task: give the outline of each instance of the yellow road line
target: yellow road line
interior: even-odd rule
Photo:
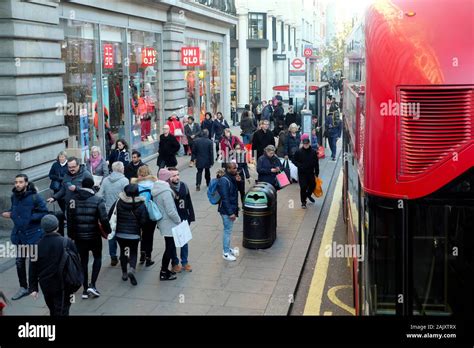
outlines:
[[[333,237],[340,208],[340,203],[342,196],[342,175],[339,173],[334,193],[325,227],[319,251],[315,269],[312,279],[307,298],[303,315],[320,315],[321,304],[324,291],[329,263],[329,258],[325,254],[326,246],[331,244]]]
[[[336,296],[336,292],[341,289],[350,288],[352,288],[352,285],[339,285],[341,286],[336,286],[329,289],[327,295],[330,300],[336,305],[348,312],[352,315],[355,316],[355,308],[352,307],[344,303]]]

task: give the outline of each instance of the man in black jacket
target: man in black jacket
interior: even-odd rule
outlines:
[[[63,242],[64,238],[58,232],[59,220],[53,215],[45,215],[41,221],[41,227],[45,234],[38,244],[38,253],[37,260],[31,263],[31,269],[32,279],[30,285],[31,294],[36,300],[38,297],[38,280],[51,316],[68,316],[71,303],[71,293],[63,290],[61,275],[59,271],[59,266],[64,250]],[[77,254],[76,245],[68,238],[68,248]]]
[[[309,199],[313,203],[316,201],[311,197],[315,187],[315,177],[319,176],[319,162],[317,152],[311,148],[310,140],[308,134],[303,134],[301,137],[303,147],[297,150],[293,158],[293,162],[298,169],[298,180],[300,187],[300,195],[302,207],[304,210],[306,207],[306,199]]]
[[[84,274],[83,291],[82,299],[86,299],[91,295],[96,297],[100,297],[100,293],[96,288],[96,282],[100,271],[102,259],[102,250],[101,229],[108,235],[111,231],[104,200],[100,197],[96,196],[93,189],[94,183],[93,179],[85,178],[82,182],[82,187],[67,204],[68,236],[75,241],[79,253]],[[92,251],[94,259],[92,270],[91,282],[88,286],[88,264],[90,251]]]
[[[175,202],[178,213],[182,221],[187,220],[189,224],[195,221],[195,215],[191,198],[189,188],[184,182],[180,181],[179,172],[176,168],[168,168],[172,175],[169,180],[169,183],[171,188],[175,194]],[[181,267],[179,264],[179,259],[177,255],[173,255],[172,264],[172,271],[178,273],[182,270],[189,272],[191,272],[192,268],[188,261],[188,244],[186,244],[181,247],[180,255],[181,259]]]
[[[180,145],[176,137],[171,134],[169,125],[165,125],[163,128],[163,134],[160,135],[159,148],[159,155],[157,159],[157,165],[160,169],[166,167],[173,167],[177,165],[176,155],[180,149]]]
[[[138,176],[138,170],[141,166],[146,165],[142,162],[141,158],[141,154],[139,151],[133,150],[132,153],[132,161],[128,164],[125,167],[125,171],[124,173],[127,179],[130,180],[133,178],[137,178]]]
[[[257,161],[259,157],[263,155],[265,148],[269,145],[275,146],[275,141],[273,133],[269,129],[270,122],[267,120],[262,120],[260,124],[262,127],[253,134],[252,145],[252,150],[254,154],[256,150],[257,155],[255,159]]]
[[[213,149],[213,145],[212,140],[209,139],[208,135],[208,131],[209,130],[206,129],[202,130],[202,137],[196,139],[193,145],[192,154],[191,160],[195,162],[197,170],[196,179],[196,191],[200,191],[200,187],[202,180],[202,173],[205,169],[205,175],[206,185],[208,186],[211,180],[210,175],[210,168],[214,165]]]

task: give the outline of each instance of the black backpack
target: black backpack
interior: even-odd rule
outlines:
[[[84,277],[80,258],[78,253],[68,247],[68,238],[64,237],[63,240],[63,246],[64,250],[59,265],[59,274],[62,275],[62,289],[68,292],[73,293],[77,291],[82,285]]]

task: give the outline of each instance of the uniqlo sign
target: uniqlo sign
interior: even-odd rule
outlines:
[[[181,50],[181,64],[184,66],[199,66],[200,64],[200,51],[199,47],[182,47]]]
[[[106,69],[110,69],[114,67],[114,49],[113,44],[105,44],[103,45],[104,61],[104,68]]]
[[[142,66],[154,66],[156,63],[156,50],[153,48],[149,47],[145,47],[142,51]]]

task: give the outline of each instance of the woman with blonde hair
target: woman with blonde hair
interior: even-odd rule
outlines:
[[[53,164],[51,168],[49,173],[49,177],[51,180],[50,189],[53,190],[53,195],[60,191],[62,181],[64,176],[68,173],[67,160],[67,155],[66,151],[61,151],[58,155],[56,160]],[[63,214],[65,210],[65,203],[64,199],[59,199],[58,204]]]
[[[106,177],[109,173],[109,169],[107,164],[104,158],[102,157],[100,148],[97,146],[93,146],[91,149],[91,156],[88,160],[87,163],[87,167],[91,173],[92,174],[96,176]]]
[[[140,260],[140,264],[146,263],[145,264],[146,267],[152,266],[154,263],[151,258],[153,247],[153,243],[154,233],[156,226],[156,221],[149,219],[146,224],[142,227],[142,231],[140,249],[141,253]],[[151,192],[154,184],[158,179],[153,175],[148,165],[143,165],[137,170],[138,178],[131,178],[131,184],[137,184],[139,189],[139,195],[145,198],[146,202],[153,199]]]

